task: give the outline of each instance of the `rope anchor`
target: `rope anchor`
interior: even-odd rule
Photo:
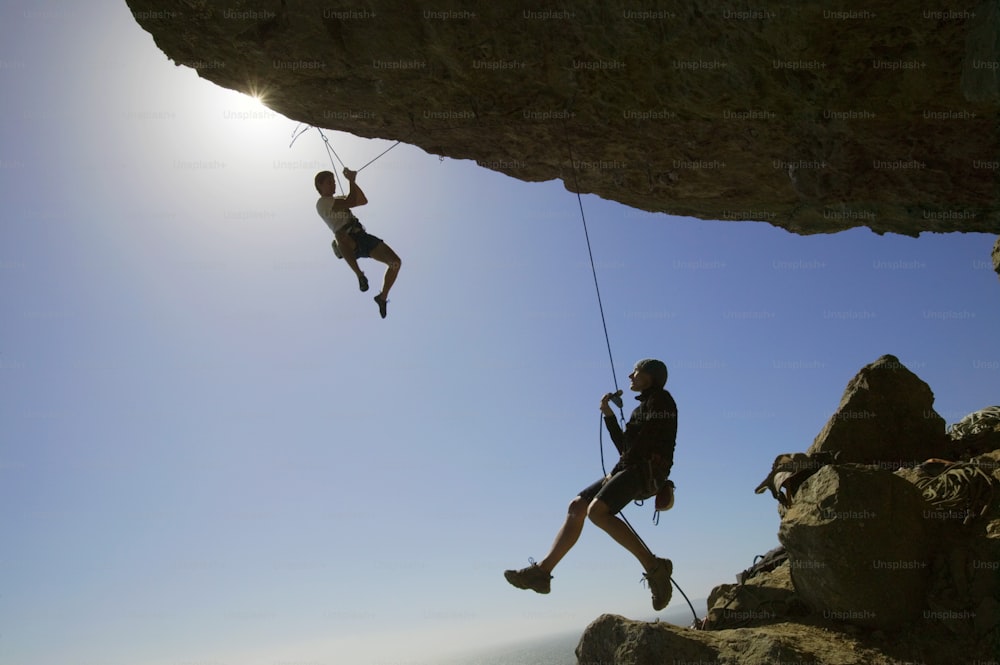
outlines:
[[[308,125],[303,129],[299,130],[303,123],[299,123],[293,131],[293,136],[289,146],[290,149],[299,137],[310,129],[316,129],[324,141],[324,145],[333,168],[333,172],[337,180],[338,191],[343,191],[333,159],[336,158],[343,170],[348,168],[346,166],[334,149],[329,139],[320,127]],[[401,140],[397,140],[394,144],[356,170],[355,173],[359,173],[401,143]]]

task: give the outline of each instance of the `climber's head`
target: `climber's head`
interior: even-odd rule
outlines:
[[[639,361],[635,364],[633,372],[629,376],[632,381],[632,389],[640,392],[650,387],[654,387],[662,389],[667,381],[668,373],[666,365],[662,361],[655,359],[645,359]]]
[[[322,196],[332,196],[336,190],[336,180],[332,171],[322,171],[317,173],[314,179],[314,184],[318,192]]]

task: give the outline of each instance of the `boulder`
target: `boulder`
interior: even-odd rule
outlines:
[[[605,614],[599,617],[586,628],[576,649],[578,663],[613,663],[617,665],[660,665],[666,657],[675,662],[709,662],[717,660],[718,652],[706,639],[700,639],[706,634],[671,626],[665,630],[654,624],[632,621],[616,615]]]
[[[701,623],[701,629],[714,630],[761,625],[799,619],[808,614],[808,608],[797,598],[790,575],[791,567],[787,560],[774,569],[759,573],[739,584],[724,584],[717,586],[710,592],[707,603],[708,614]]]
[[[950,458],[952,447],[946,434],[944,420],[933,409],[934,396],[929,386],[892,355],[885,355],[863,368],[846,386],[838,408],[808,449],[808,454],[839,453],[838,461],[880,465],[890,470],[922,462],[930,458]]]
[[[820,470],[802,485],[794,502],[783,518],[778,536],[788,552],[793,583],[799,597],[812,609],[827,618],[875,628],[895,628],[919,618],[925,603],[931,557],[931,544],[922,515],[927,506],[918,488],[889,471],[853,465],[830,465]]]

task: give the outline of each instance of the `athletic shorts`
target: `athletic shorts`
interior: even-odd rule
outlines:
[[[647,489],[648,480],[638,467],[630,467],[616,473],[609,478],[602,478],[580,492],[579,496],[589,504],[594,498],[599,499],[607,505],[613,514],[617,514],[632,501],[649,497],[644,493]]]
[[[364,231],[361,231],[350,234],[357,245],[356,258],[369,258],[371,251],[384,241],[383,240]]]

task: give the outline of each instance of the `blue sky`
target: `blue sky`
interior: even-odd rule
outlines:
[[[509,588],[500,573],[544,556],[572,496],[600,475],[598,400],[613,385],[576,198],[558,182],[531,184],[401,144],[358,176],[371,202],[357,214],[403,258],[386,321],[329,248],[330,233],[314,211],[313,173],[330,165],[315,131],[288,145],[296,124],[169,62],[121,3],[107,0],[84,10],[71,3],[3,3],[0,18],[0,169],[3,221],[0,231],[0,524],[0,653],[5,663],[80,663],[419,663],[445,652],[579,629],[606,611],[644,620],[653,616],[638,564],[592,525],[556,571],[551,595],[543,597]],[[673,558],[676,581],[695,600],[777,544],[775,503],[752,492],[778,453],[805,450],[835,409],[847,381],[864,365],[890,352],[930,384],[946,423],[997,401],[1000,355],[996,345],[998,281],[988,262],[993,237],[980,234],[878,236],[864,229],[803,238],[764,224],[704,221],[641,212],[588,195],[584,199],[619,384],[640,357],[665,360],[681,416],[674,470],[678,505],[654,527],[650,505],[625,512],[656,553]],[[392,144],[330,131],[337,152],[355,169]],[[382,272],[367,262],[373,284]]]

